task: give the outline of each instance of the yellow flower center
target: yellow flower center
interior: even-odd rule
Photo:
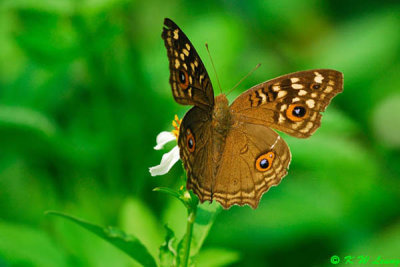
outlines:
[[[180,121],[177,115],[175,115],[174,120],[173,119],[172,124],[174,128],[174,130],[172,130],[172,132],[175,136],[178,141],[179,133],[179,128],[181,124],[182,120],[181,118]]]

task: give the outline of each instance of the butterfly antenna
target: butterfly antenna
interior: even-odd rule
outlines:
[[[212,59],[208,46],[208,43],[205,43],[206,48],[212,64],[216,78],[217,79],[218,85],[220,89],[221,94],[222,94],[222,90],[218,77],[215,66]]]
[[[235,89],[248,77],[256,70],[261,66],[261,63],[258,64],[245,76],[225,95],[228,95]]]

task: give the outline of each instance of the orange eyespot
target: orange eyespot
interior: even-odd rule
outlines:
[[[261,155],[258,157],[255,164],[258,171],[263,172],[268,171],[272,166],[273,161],[275,156],[275,153],[271,151]]]
[[[322,85],[319,83],[312,83],[310,86],[311,89],[315,90],[319,90],[320,89]]]
[[[189,152],[194,152],[195,148],[195,140],[193,135],[189,129],[187,131],[186,141]]]
[[[291,104],[286,111],[286,115],[291,121],[295,121],[296,122],[304,120],[308,115],[308,111],[307,107],[301,104]]]
[[[179,70],[178,75],[178,81],[179,85],[181,88],[181,89],[185,90],[187,89],[189,85],[189,81],[187,72],[183,70]]]

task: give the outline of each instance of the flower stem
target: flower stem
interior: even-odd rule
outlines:
[[[183,262],[182,266],[187,267],[188,265],[190,253],[190,248],[192,237],[193,230],[193,226],[195,221],[197,209],[197,204],[193,209],[189,209],[188,211],[188,215],[186,233],[186,238],[184,248],[184,255]]]

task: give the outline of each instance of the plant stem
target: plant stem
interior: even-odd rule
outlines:
[[[193,230],[193,226],[195,221],[197,209],[197,205],[194,205],[196,206],[193,209],[189,209],[188,212],[187,226],[186,233],[186,238],[184,248],[184,257],[182,266],[187,267],[188,265],[190,253],[190,248]]]

